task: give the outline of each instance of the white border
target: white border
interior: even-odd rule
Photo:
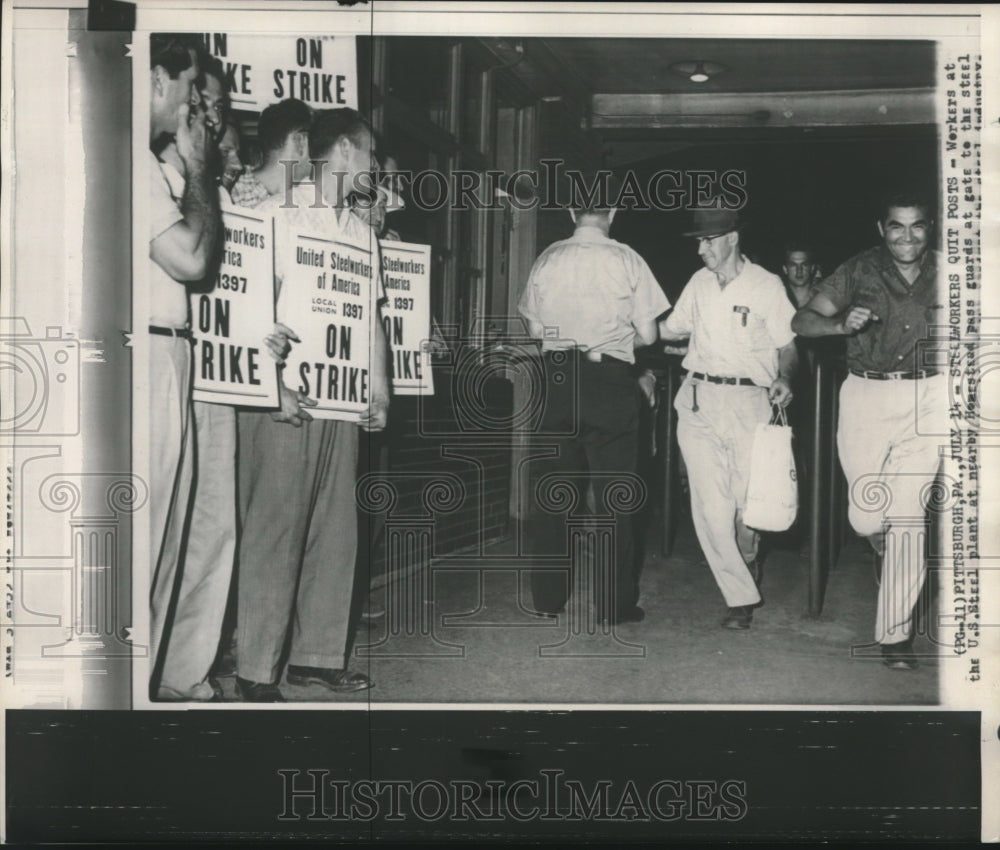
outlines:
[[[772,5],[660,6],[653,4],[620,4],[610,7],[587,4],[560,4],[555,12],[547,3],[476,3],[474,13],[457,14],[455,4],[392,2],[374,2],[369,13],[341,8],[319,11],[315,4],[291,3],[279,15],[268,2],[210,0],[145,0],[138,4],[133,66],[134,82],[133,127],[148,127],[148,105],[140,103],[147,85],[148,33],[158,31],[275,33],[311,31],[329,34],[384,35],[543,35],[619,37],[803,38],[891,40],[962,41],[978,38],[981,11],[975,6],[910,6],[908,14],[893,6],[862,7],[810,6],[808,12],[789,13],[787,8]],[[280,709],[315,708],[354,710],[358,708],[422,708],[468,710],[573,709],[678,710],[911,710],[910,706],[857,705],[839,706],[744,704],[700,705],[655,704],[645,705],[530,703],[366,703],[294,702],[276,706]],[[134,131],[135,183],[137,194],[150,184],[144,170],[146,137]],[[141,664],[133,680],[134,707],[163,709],[169,705],[149,702]],[[134,573],[136,635],[143,634],[138,614],[149,610],[140,600],[148,598],[148,570],[136,582]],[[136,252],[135,292],[143,291],[147,267],[144,253]],[[192,9],[199,9],[197,29],[176,26]],[[148,363],[137,348],[134,375],[147,374]],[[142,241],[144,214],[136,215],[136,246]],[[136,451],[134,472],[146,472],[145,456]],[[140,412],[147,397],[137,390],[132,409]],[[948,707],[940,692],[938,703],[917,710]],[[138,296],[135,300],[136,320],[145,315]],[[250,707],[239,703],[224,703],[230,707]],[[136,422],[135,435],[143,433]]]

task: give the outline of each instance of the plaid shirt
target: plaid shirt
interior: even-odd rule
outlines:
[[[234,205],[242,207],[254,208],[269,197],[269,193],[264,186],[257,178],[254,172],[247,171],[242,174],[234,185],[230,193]]]

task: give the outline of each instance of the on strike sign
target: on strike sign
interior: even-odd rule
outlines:
[[[424,349],[430,336],[430,246],[392,241],[381,241],[383,279],[387,300],[383,308],[383,320],[391,351],[391,368],[393,392],[399,395],[434,395],[432,370]]]
[[[325,239],[311,234],[293,233],[284,263],[284,275],[277,307],[279,319],[298,333],[302,343],[294,345],[287,361],[283,378],[286,386],[301,391],[318,402],[318,406],[308,408],[313,417],[354,421],[368,408],[370,388],[370,359],[373,274],[371,250],[353,244]]]
[[[296,98],[315,108],[357,107],[357,69],[355,36],[277,35],[258,35],[238,33],[206,33],[202,37],[207,53],[221,60],[231,102],[235,108],[259,112],[271,104],[289,98]]]
[[[205,292],[192,292],[190,298],[195,340],[193,398],[199,401],[255,407],[278,407],[277,366],[264,346],[264,338],[274,330],[273,257],[273,219],[224,207],[222,215],[224,230],[223,256],[213,290]]]

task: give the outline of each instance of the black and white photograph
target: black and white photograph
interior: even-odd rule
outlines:
[[[5,840],[21,841],[203,840],[996,841],[1000,832],[989,784],[997,760],[997,504],[990,469],[996,438],[996,190],[998,17],[989,7],[483,3],[7,0],[3,25],[2,435],[5,459]],[[47,776],[91,770],[93,790]]]

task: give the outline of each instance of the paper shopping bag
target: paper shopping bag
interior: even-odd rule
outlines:
[[[779,532],[789,529],[796,518],[798,505],[798,488],[795,462],[792,449],[792,429],[788,425],[784,409],[780,407],[769,423],[757,425],[753,442],[746,502],[742,520],[746,526],[757,530]]]

